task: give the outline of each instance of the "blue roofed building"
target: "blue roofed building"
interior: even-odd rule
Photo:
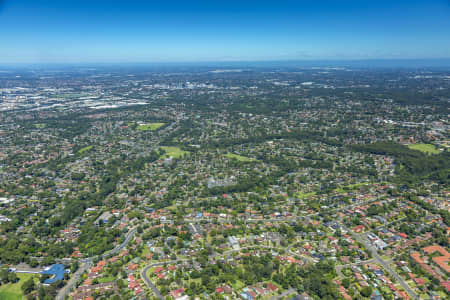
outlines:
[[[253,297],[249,294],[247,292],[243,292],[239,295],[243,298],[249,300],[253,300]]]
[[[54,264],[48,268],[44,269],[41,273],[42,274],[54,275],[52,277],[45,280],[44,283],[45,284],[51,284],[59,280],[63,280],[65,271],[64,266],[65,265],[59,264]]]

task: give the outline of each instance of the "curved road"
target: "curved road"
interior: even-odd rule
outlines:
[[[167,261],[169,262],[157,263],[148,265],[143,269],[141,271],[141,277],[147,285],[151,288],[154,293],[159,299],[163,300],[165,299],[158,289],[152,282],[149,278],[148,279],[147,273],[149,269],[155,266],[163,265],[166,263],[171,263],[176,261]]]
[[[314,216],[320,215],[320,211],[315,213],[298,216],[274,218],[262,219],[258,219],[250,218],[241,220],[245,223],[264,222],[283,222],[291,220],[300,220]],[[330,211],[337,212],[353,208],[375,202],[379,200],[379,198],[375,198],[370,200],[351,204],[343,207],[337,208],[331,208]],[[205,218],[197,218],[193,219],[184,219],[184,223],[199,223],[203,221],[211,221],[211,219]],[[227,219],[223,219],[223,222],[228,222],[232,220]]]
[[[342,273],[341,270],[344,268],[361,265],[362,264],[371,263],[375,261],[376,260],[372,258],[372,259],[367,260],[358,262],[341,265],[336,265],[335,268],[336,272],[341,278],[345,278]]]
[[[56,297],[57,300],[64,300],[65,297],[75,285],[78,280],[83,273],[92,265],[93,261],[97,256],[87,258],[79,260],[83,265],[72,275],[70,279],[64,287],[60,289]],[[133,228],[132,230],[128,232],[125,239],[121,244],[101,255],[101,259],[105,259],[108,255],[115,254],[121,251],[131,240],[136,232],[137,228]]]
[[[126,237],[124,241],[113,249],[108,251],[101,256],[102,259],[105,259],[108,255],[115,254],[119,252],[130,242],[137,230],[138,229],[134,228],[132,230],[128,232]]]
[[[167,264],[172,264],[178,262],[182,262],[192,260],[190,259],[176,259],[178,260],[173,260],[161,262],[154,263],[148,265],[141,270],[141,277],[146,284],[151,288],[156,296],[162,300],[166,298],[160,293],[159,289],[155,286],[147,275],[147,273],[150,268]],[[234,252],[240,251],[245,249],[258,248],[264,248],[268,249],[283,250],[280,248],[262,245],[252,245],[254,246],[241,247],[243,248],[225,251],[219,255],[212,255],[209,257],[218,257],[225,256]],[[317,262],[313,259],[308,257],[293,253],[288,251],[290,255],[296,256],[311,262]]]

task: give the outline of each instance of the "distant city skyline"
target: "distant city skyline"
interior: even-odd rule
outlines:
[[[284,1],[143,1],[96,1],[0,0],[0,63],[96,63],[172,62],[245,61],[404,59],[450,59],[450,2],[446,0],[352,1],[314,1],[310,0]]]

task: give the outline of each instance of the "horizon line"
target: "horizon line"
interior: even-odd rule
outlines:
[[[87,65],[91,66],[95,65],[104,66],[127,65],[147,65],[151,64],[160,65],[194,65],[196,64],[205,66],[205,64],[270,64],[305,63],[309,64],[316,63],[339,63],[390,62],[423,62],[435,62],[433,63],[442,62],[449,63],[449,65],[442,65],[442,67],[446,67],[450,66],[450,57],[442,57],[440,58],[332,58],[310,59],[278,59],[256,60],[188,60],[184,61],[180,60],[166,61],[107,61],[91,61],[65,62],[61,61],[51,62],[0,62],[0,67],[29,66],[74,66]]]

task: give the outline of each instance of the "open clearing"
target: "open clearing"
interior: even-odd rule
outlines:
[[[414,150],[418,150],[425,153],[430,154],[439,154],[441,151],[436,148],[434,145],[430,144],[419,143],[421,144],[412,144],[408,145],[409,148]]]
[[[136,128],[137,130],[146,131],[154,131],[165,125],[165,123],[149,123],[147,124],[142,124],[137,126]]]
[[[252,162],[256,160],[254,159],[243,156],[231,153],[228,153],[224,155],[225,157],[238,160],[238,161],[247,162]]]
[[[301,191],[297,192],[296,196],[299,198],[306,198],[316,195],[316,192],[304,192]]]
[[[336,192],[340,194],[347,193],[345,192],[357,190],[360,188],[364,186],[370,186],[370,183],[364,182],[360,183],[358,183],[349,185],[339,188],[335,189],[335,193]]]
[[[34,274],[21,273],[17,273],[17,277],[20,278],[18,282],[13,284],[11,283],[5,284],[0,286],[0,300],[18,300],[22,299],[23,295],[23,293],[21,289],[22,284],[30,278],[34,276]]]
[[[114,281],[115,281],[116,278],[111,276],[106,276],[108,277],[102,277],[98,278],[98,282],[101,283],[109,282]]]
[[[190,152],[182,150],[178,147],[176,147],[162,146],[161,148],[167,152],[162,156],[162,158],[166,158],[170,157],[175,158],[179,158],[183,156],[184,155],[189,155],[190,153]]]
[[[93,145],[92,145],[85,147],[80,149],[80,150],[77,151],[77,154],[82,154],[89,151],[93,148]]]

